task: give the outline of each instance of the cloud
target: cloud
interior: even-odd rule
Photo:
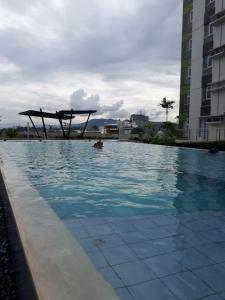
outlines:
[[[79,89],[75,91],[74,91],[72,95],[70,97],[70,105],[72,109],[83,110],[97,110],[96,116],[97,115],[104,115],[111,118],[123,118],[127,116],[128,112],[124,109],[122,109],[124,102],[123,100],[118,101],[110,105],[102,105],[100,101],[100,97],[98,94],[92,95],[87,95],[87,94],[83,89]]]
[[[78,91],[79,87],[83,87],[83,94],[87,90],[93,96],[83,95],[81,91],[76,97],[83,99],[83,105],[98,105],[98,111],[109,116],[125,117],[127,112],[134,113],[144,107],[149,114],[164,95],[178,102],[179,94],[180,68],[181,22],[182,0],[109,0],[105,1],[97,0],[25,0],[21,1],[13,0],[8,0],[0,2],[0,106],[4,107],[9,103],[20,110],[41,107],[63,108],[71,103],[69,97],[74,89]],[[7,109],[6,116],[11,117]],[[123,98],[123,102],[117,100]]]

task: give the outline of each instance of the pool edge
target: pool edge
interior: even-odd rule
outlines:
[[[102,277],[84,252],[80,245],[68,231],[52,210],[34,188],[31,187],[25,175],[13,164],[6,159],[1,162],[1,171],[8,198],[24,252],[28,267],[39,299],[48,300],[66,299],[95,300],[114,300],[118,299],[114,290]],[[53,249],[55,253],[53,258],[52,254]]]

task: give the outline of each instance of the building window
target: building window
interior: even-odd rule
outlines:
[[[207,69],[212,67],[212,59],[211,55],[208,55],[204,57],[203,60],[203,66],[206,70]]]
[[[215,2],[215,0],[206,0],[206,6],[210,5],[210,4]]]
[[[186,79],[190,79],[191,77],[191,67],[189,66],[186,70]]]
[[[208,87],[203,87],[203,95],[202,96],[203,100],[211,100],[211,86],[206,86]]]
[[[188,51],[192,50],[192,39],[189,39],[187,43],[187,49]]]
[[[209,37],[209,36],[213,35],[214,29],[213,25],[214,24],[210,23],[206,25],[205,28],[205,37]]]
[[[189,23],[192,24],[193,20],[193,10],[191,10],[189,14]]]

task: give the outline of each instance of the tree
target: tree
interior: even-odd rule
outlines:
[[[151,130],[153,129],[153,123],[150,121],[149,120],[145,126],[147,128]]]
[[[162,108],[166,109],[166,122],[168,122],[168,119],[169,109],[173,109],[174,108],[173,103],[174,105],[175,101],[169,101],[164,97],[160,104],[159,104]]]
[[[133,128],[131,132],[131,134],[144,134],[144,132],[143,128],[137,127],[138,128]]]
[[[162,126],[163,129],[165,129],[167,134],[175,135],[176,133],[176,129],[174,124],[170,122],[166,121],[168,122],[164,122]]]
[[[98,129],[99,128],[95,125],[91,128],[93,128],[93,130],[97,131]]]
[[[185,113],[180,113],[176,118],[178,121],[181,128],[185,125],[184,124],[188,121],[188,114],[184,112]]]
[[[16,138],[18,135],[18,133],[16,129],[12,128],[8,128],[7,130],[6,128],[6,133],[9,138]]]

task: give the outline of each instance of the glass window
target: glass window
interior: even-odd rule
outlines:
[[[212,66],[212,59],[211,55],[208,55],[204,57],[203,60],[203,66],[206,70],[206,68],[211,68]]]
[[[186,70],[186,77],[188,80],[191,76],[191,67],[189,66]]]
[[[210,23],[206,25],[205,28],[205,37],[207,37],[213,35],[214,29],[213,25],[214,24]]]

